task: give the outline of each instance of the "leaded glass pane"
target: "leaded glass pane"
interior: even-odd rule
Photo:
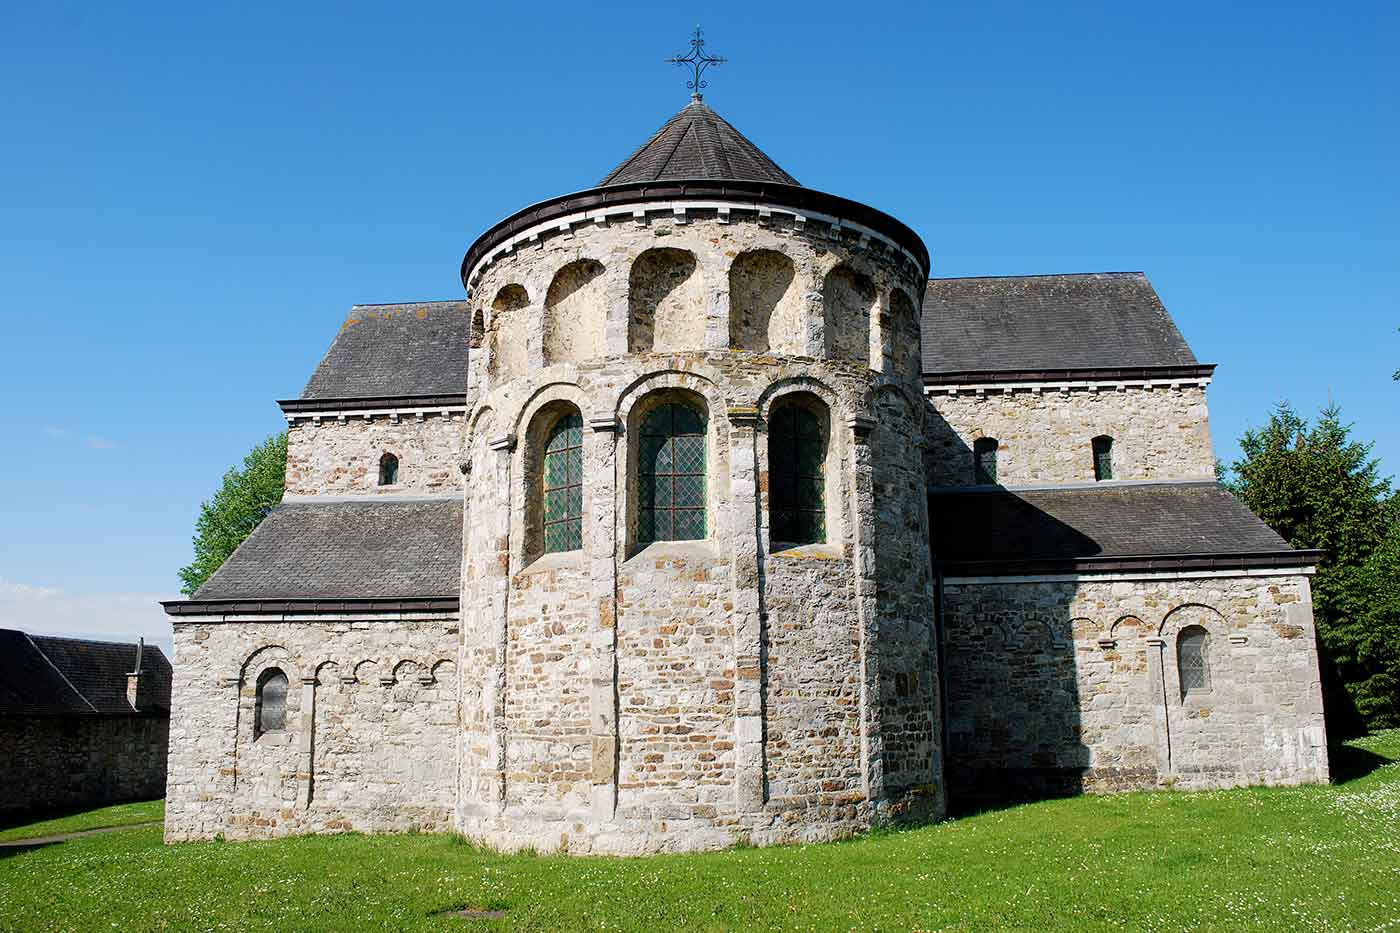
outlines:
[[[543,543],[545,554],[578,549],[582,546],[581,524],[582,506],[582,435],[580,414],[573,413],[560,417],[551,428],[546,440],[543,468]]]
[[[770,421],[769,442],[770,470],[769,498],[770,510],[770,537],[772,541],[793,544],[818,543],[825,540],[825,434],[819,415],[802,404],[786,404],[776,408]]]
[[[1178,665],[1183,695],[1195,691],[1209,690],[1209,670],[1206,655],[1206,633],[1198,628],[1184,630],[1178,639]]]
[[[1113,479],[1112,454],[1112,439],[1107,437],[1094,438],[1092,443],[1094,462],[1095,479],[1100,481]]]
[[[704,413],[687,405],[672,403],[659,406],[644,419],[640,433],[638,459],[638,542],[699,539],[705,537],[706,469],[706,444]]]
[[[988,438],[977,439],[974,445],[974,483],[981,485],[993,485],[997,483],[997,463],[998,441]]]
[[[288,679],[282,671],[275,669],[262,673],[257,691],[257,732],[261,733],[285,730],[285,712],[288,687]]]

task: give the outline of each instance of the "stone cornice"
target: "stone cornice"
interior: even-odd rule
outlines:
[[[279,400],[278,404],[289,423],[299,420],[317,422],[327,419],[345,421],[352,417],[368,420],[377,417],[388,417],[394,420],[404,417],[413,417],[420,421],[429,416],[449,417],[466,412],[467,402],[465,394],[445,394],[439,395],[370,397],[338,399],[301,399]]]
[[[424,614],[440,616],[445,613],[457,614],[461,602],[457,596],[336,599],[324,598],[182,600],[161,601],[161,605],[168,616],[274,616],[371,615],[391,614],[395,615]]]
[[[1157,572],[1179,573],[1192,572],[1233,573],[1265,571],[1301,572],[1305,569],[1310,570],[1322,559],[1323,552],[1315,550],[1290,550],[1284,551],[1230,554],[1101,557],[1037,560],[949,561],[934,560],[934,567],[946,577],[961,578],[1085,575]]]
[[[1211,382],[1215,364],[1190,366],[1054,370],[982,371],[924,374],[922,378],[925,394],[944,395],[1031,392],[1086,390],[1095,392],[1109,390],[1124,391],[1129,388],[1142,388],[1199,386],[1204,387]]]
[[[820,225],[829,238],[838,239],[848,230],[864,244],[876,244],[906,258],[926,279],[929,268],[928,250],[915,232],[891,215],[854,201],[799,186],[743,181],[667,181],[612,186],[565,195],[534,204],[500,221],[479,237],[468,250],[461,266],[461,279],[469,294],[485,268],[499,258],[523,246],[534,246],[553,236],[571,236],[575,228],[628,220],[644,224],[652,214],[664,217],[682,224],[696,211],[715,214],[721,223],[729,222],[735,212],[754,214],[760,224],[777,215],[787,217],[800,230]]]

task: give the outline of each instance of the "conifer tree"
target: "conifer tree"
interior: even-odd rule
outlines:
[[[1329,404],[1311,425],[1285,403],[1278,406],[1263,429],[1247,431],[1241,440],[1243,456],[1232,465],[1231,490],[1293,547],[1324,551],[1312,584],[1314,610],[1324,667],[1333,665],[1359,715],[1371,728],[1400,723],[1400,697],[1396,690],[1400,669],[1396,638],[1400,615],[1400,528],[1389,480],[1379,476],[1378,461],[1371,457],[1372,445],[1353,440],[1336,404]]]

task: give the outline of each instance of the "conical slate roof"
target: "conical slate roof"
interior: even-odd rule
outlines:
[[[795,186],[800,184],[742,134],[697,98],[672,118],[642,146],[599,182],[599,186],[642,183],[666,180],[738,180],[768,182]]]

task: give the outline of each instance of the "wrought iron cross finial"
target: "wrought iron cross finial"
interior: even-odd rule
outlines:
[[[702,99],[701,90],[708,85],[702,78],[704,71],[712,65],[716,66],[725,63],[727,59],[717,56],[711,56],[704,51],[704,41],[701,27],[697,25],[690,43],[690,50],[686,55],[669,57],[666,62],[693,68],[693,79],[687,82],[687,86],[693,93],[693,99],[698,100]]]

